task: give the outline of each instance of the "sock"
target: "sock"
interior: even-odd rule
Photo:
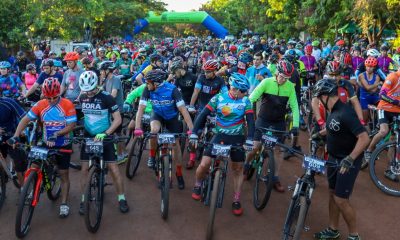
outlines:
[[[84,202],[85,196],[83,193],[81,197],[81,202]]]
[[[196,153],[189,152],[191,153],[189,153],[190,157],[190,161],[195,161],[196,157]]]
[[[125,200],[125,195],[124,194],[120,194],[119,196],[118,194],[118,201]]]
[[[155,157],[156,155],[156,151],[154,149],[150,149],[150,157]]]
[[[182,166],[181,165],[177,165],[176,168],[176,176],[182,176]]]
[[[239,202],[240,200],[240,192],[234,192],[233,201],[235,202]]]
[[[202,180],[196,180],[195,185],[195,187],[200,187],[202,184]]]

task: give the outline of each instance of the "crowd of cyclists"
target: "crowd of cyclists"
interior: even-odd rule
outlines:
[[[27,167],[26,156],[15,144],[25,141],[24,130],[31,121],[39,120],[43,135],[37,137],[49,148],[72,148],[73,131],[77,125],[83,126],[85,136],[101,141],[109,136],[129,134],[137,138],[147,133],[156,134],[165,129],[172,133],[187,133],[189,159],[184,159],[179,140],[174,146],[173,156],[179,190],[185,188],[183,168],[190,170],[197,165],[191,198],[201,200],[201,185],[211,164],[211,148],[205,147],[203,154],[196,151],[206,123],[210,117],[215,116],[213,135],[209,143],[221,143],[244,147],[231,150],[234,193],[232,201],[232,213],[238,217],[244,212],[241,204],[242,182],[250,167],[250,163],[261,146],[262,128],[271,128],[281,131],[288,131],[292,136],[290,144],[294,149],[302,150],[297,140],[299,131],[311,126],[310,135],[312,139],[322,138],[328,132],[328,155],[339,159],[339,164],[345,169],[354,166],[359,169],[362,161],[368,162],[378,142],[387,135],[391,121],[400,113],[399,77],[400,49],[392,49],[386,43],[380,46],[364,41],[355,42],[351,45],[340,39],[331,44],[324,40],[276,39],[272,40],[255,36],[232,40],[204,39],[194,37],[176,39],[170,38],[131,42],[111,40],[99,42],[94,54],[85,48],[78,47],[72,52],[62,51],[60,56],[48,49],[44,58],[30,62],[22,51],[17,56],[0,62],[0,129],[3,141],[1,148],[2,158],[6,158],[8,152],[14,161],[19,183],[23,187],[25,171]],[[338,150],[329,141],[331,132],[339,131],[341,124],[328,117],[332,107],[329,100],[330,96],[337,96],[340,101],[352,106],[349,111],[354,111],[355,118],[346,118],[344,126],[357,126],[357,130],[347,134],[361,135],[364,128],[371,132],[369,106],[374,105],[378,107],[379,129],[366,149],[364,158],[360,155],[335,154]],[[104,147],[104,157],[116,188],[120,211],[126,214],[129,210],[121,174],[117,165],[126,161],[127,151],[124,143],[106,143]],[[338,173],[336,183],[347,186],[340,189],[330,182],[329,187],[334,192],[337,205],[349,226],[349,240],[361,239],[354,227],[355,222],[347,222],[348,208],[343,210],[344,203],[350,196],[358,171],[352,171],[352,177],[346,177],[344,169]],[[57,159],[57,166],[60,171],[62,193],[60,217],[67,217],[70,210],[68,204],[70,154],[64,154]],[[337,223],[313,236],[318,239],[338,239]],[[82,162],[81,188],[84,193],[88,173],[88,157],[82,148],[80,158]],[[156,137],[151,137],[149,143],[149,155],[147,166],[153,170],[155,166],[157,143]],[[273,184],[276,192],[286,192],[279,175],[282,159],[278,158]],[[301,109],[304,92],[311,91],[307,112]],[[399,177],[388,169],[385,175],[394,181]],[[150,129],[142,127],[146,115],[150,117]],[[82,195],[79,213],[84,214],[84,194]],[[35,102],[31,109],[22,104],[27,100]],[[288,150],[282,158],[288,159],[294,154]],[[290,129],[287,123],[287,114],[292,114]],[[314,117],[305,119],[308,111]],[[39,54],[40,49],[35,49],[35,55]]]

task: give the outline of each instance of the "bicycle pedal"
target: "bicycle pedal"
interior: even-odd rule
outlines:
[[[293,186],[288,186],[287,189],[288,187],[288,191],[294,191],[295,187]]]
[[[304,231],[306,232],[310,231],[310,227],[308,226],[304,226]]]
[[[104,186],[112,186],[114,184],[112,183],[105,183]]]

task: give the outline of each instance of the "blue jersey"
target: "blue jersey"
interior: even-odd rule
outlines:
[[[10,98],[0,97],[0,128],[3,128],[6,134],[8,135],[12,135],[15,131],[19,123],[19,122],[24,115],[25,113],[24,109],[13,99]]]
[[[248,113],[253,113],[252,104],[247,96],[241,99],[235,99],[229,92],[226,92],[215,95],[206,106],[211,112],[216,112],[216,129],[218,133],[222,133],[230,135],[244,135],[244,129],[245,115]]]
[[[155,91],[149,91],[147,87],[144,90],[140,101],[140,105],[146,106],[149,101],[153,105],[153,109],[154,113],[166,120],[172,119],[178,115],[178,107],[186,105],[183,100],[182,95],[176,86],[167,82],[160,84]]]
[[[23,84],[23,83],[20,78],[16,75],[15,74],[11,74],[11,75],[4,76],[0,76],[0,88],[1,86],[3,96],[9,96],[7,97],[15,96],[19,96],[20,94],[20,88]]]

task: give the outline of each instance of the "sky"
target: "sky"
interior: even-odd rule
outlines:
[[[172,11],[172,10],[177,12],[188,11],[192,10],[193,9],[197,10],[200,6],[206,2],[208,1],[206,0],[162,0],[162,2],[168,3],[167,10]]]

